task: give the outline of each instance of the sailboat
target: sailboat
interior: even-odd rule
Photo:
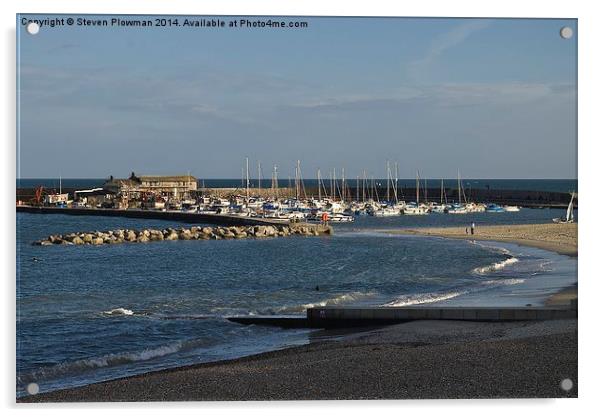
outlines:
[[[448,214],[466,214],[467,212],[466,204],[462,204],[462,197],[464,193],[461,179],[460,175],[460,171],[458,169],[458,175],[457,179],[458,187],[458,202],[451,205],[448,210]],[[464,198],[464,202],[466,202],[466,198]]]
[[[446,213],[448,208],[447,205],[447,198],[444,187],[444,181],[445,180],[441,179],[441,188],[440,201],[438,205],[435,201],[435,203],[431,204],[431,212],[434,213]],[[445,204],[444,202],[445,199]]]
[[[574,202],[575,192],[571,193],[571,199],[568,206],[565,218],[554,218],[553,221],[555,223],[573,223],[574,221],[574,215],[573,211],[574,207]]]
[[[425,215],[429,214],[428,209],[425,205],[420,205],[420,179],[418,171],[416,174],[416,201],[415,205],[411,203],[406,205],[403,211],[403,215]]]
[[[382,204],[380,208],[372,212],[372,215],[376,217],[386,217],[397,216],[401,215],[402,211],[402,207],[399,203],[397,195],[397,191],[390,168],[389,161],[387,161],[387,199],[386,203]],[[394,202],[391,201],[391,196],[390,191],[391,187],[393,190]]]

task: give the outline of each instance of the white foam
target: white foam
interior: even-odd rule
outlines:
[[[480,275],[486,274],[490,272],[494,272],[502,269],[519,261],[519,258],[511,257],[499,262],[498,262],[482,267],[478,267],[473,269],[473,273]]]
[[[104,311],[103,314],[110,315],[126,315],[124,316],[134,315],[134,312],[131,310],[125,308],[119,307],[121,308],[116,308],[108,311]]]
[[[482,243],[475,240],[470,242],[477,246],[479,246],[486,249],[489,249],[495,252],[505,255],[511,255],[511,252],[507,249],[503,247],[487,245]]]
[[[349,293],[341,294],[334,297],[316,302],[293,306],[286,306],[274,309],[270,312],[277,314],[296,313],[304,313],[308,308],[329,306],[347,303],[359,300],[365,298],[373,297],[377,294],[374,292],[351,292]]]
[[[521,284],[525,282],[525,279],[515,278],[512,278],[508,279],[494,280],[484,281],[483,284],[486,285],[514,285]]]
[[[136,362],[145,361],[175,353],[183,349],[185,346],[183,342],[177,342],[172,344],[146,349],[136,352],[126,352],[110,354],[98,357],[68,362],[35,371],[22,377],[21,380],[26,382],[54,378],[66,375],[79,374],[96,369],[126,364]]]
[[[451,291],[449,292],[436,292],[419,294],[407,295],[401,296],[394,300],[390,302],[382,305],[388,307],[397,307],[414,305],[423,304],[433,303],[450,299],[467,293],[467,291]]]

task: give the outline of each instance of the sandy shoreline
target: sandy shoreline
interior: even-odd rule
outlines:
[[[141,401],[262,400],[454,398],[577,397],[577,320],[555,320],[553,321],[488,323],[443,321],[416,321],[347,336],[343,340],[323,342],[226,361],[179,368],[23,398],[19,402]],[[568,393],[560,388],[560,381],[569,377],[576,385]]]
[[[485,226],[476,226],[474,235],[466,234],[466,227],[448,227],[386,230],[390,233],[431,236],[469,240],[485,240],[511,243],[543,249],[574,257],[578,257],[577,234],[577,224],[559,224],[549,223],[547,224],[507,225]]]

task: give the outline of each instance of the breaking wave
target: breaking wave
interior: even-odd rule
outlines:
[[[433,292],[420,294],[406,295],[399,297],[392,301],[388,303],[381,305],[387,307],[397,307],[433,303],[443,301],[465,294],[469,291],[463,290],[455,290],[457,291],[441,292]]]
[[[511,257],[511,256],[506,259],[502,261],[491,264],[483,267],[479,267],[475,268],[472,272],[476,274],[481,275],[500,270],[506,267],[515,263],[519,262],[519,258]]]
[[[483,284],[486,285],[514,285],[521,284],[525,282],[525,279],[517,278],[512,278],[508,279],[494,280],[484,281]]]
[[[127,316],[134,315],[134,311],[125,308],[119,307],[121,308],[116,308],[108,311],[104,311],[103,314],[107,315],[116,316]]]
[[[508,256],[512,253],[507,249],[503,247],[495,246],[488,245],[481,242],[474,240],[476,241],[471,241],[472,244],[497,253]]]
[[[189,341],[187,342],[179,342],[154,348],[150,348],[135,352],[125,352],[109,354],[103,356],[63,363],[34,371],[30,373],[23,375],[19,378],[20,382],[25,383],[56,378],[69,375],[77,375],[100,368],[111,367],[137,362],[145,361],[173,354],[184,349],[189,349],[200,344],[197,342]]]
[[[290,306],[286,306],[274,308],[261,312],[255,312],[258,314],[286,314],[305,313],[306,309],[316,307],[334,306],[352,302],[367,298],[375,297],[378,294],[374,292],[351,292],[349,293],[341,294],[331,298],[312,303]]]
[[[433,292],[418,294],[404,295],[399,297],[394,300],[382,305],[385,307],[399,307],[435,303],[448,300],[459,296],[481,291],[485,290],[485,287],[515,285],[524,283],[526,279],[516,278],[510,278],[504,279],[483,281],[476,287],[452,290],[445,292]]]

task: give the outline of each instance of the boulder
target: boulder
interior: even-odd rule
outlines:
[[[71,241],[74,245],[79,245],[84,244],[84,241],[79,236],[75,236]]]
[[[178,235],[176,231],[172,229],[167,236],[164,237],[165,240],[178,240]]]
[[[91,243],[95,245],[102,245],[104,243],[104,239],[100,237],[97,237],[93,239]]]
[[[158,230],[152,230],[149,238],[152,241],[157,241],[164,240],[164,237],[162,232]]]

